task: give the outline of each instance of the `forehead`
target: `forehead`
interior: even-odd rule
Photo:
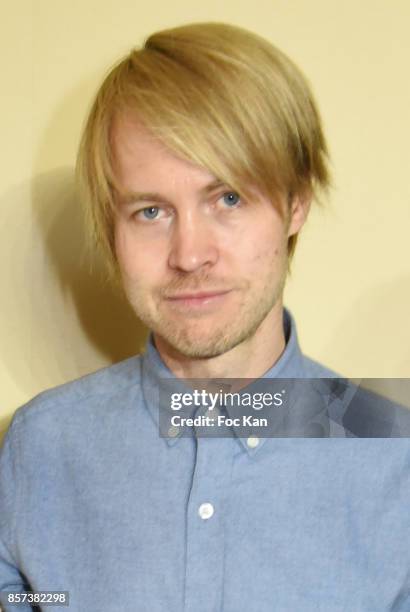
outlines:
[[[170,149],[135,117],[129,114],[122,114],[115,117],[111,130],[111,139],[113,167],[118,189],[121,191],[129,189],[155,187],[173,184],[201,187],[211,181],[215,181],[216,177],[206,169],[180,157]]]

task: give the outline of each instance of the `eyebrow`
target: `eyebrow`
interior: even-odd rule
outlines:
[[[121,206],[128,206],[140,202],[170,203],[168,199],[157,192],[145,192],[131,191],[118,196],[118,201]],[[228,188],[227,184],[217,179],[202,187],[199,191],[201,197],[205,196],[217,189],[223,186]]]

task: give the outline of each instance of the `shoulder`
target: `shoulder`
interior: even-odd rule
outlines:
[[[326,401],[329,418],[336,423],[340,425],[349,436],[364,438],[410,437],[410,412],[408,408],[395,402],[384,396],[377,393],[366,387],[366,379],[359,383],[344,377],[310,358],[304,357],[304,364],[306,377],[312,380],[313,385]]]
[[[89,419],[99,418],[108,412],[115,411],[120,405],[124,406],[124,402],[120,398],[138,395],[140,391],[141,373],[140,356],[135,356],[77,379],[44,391],[36,396],[24,405],[17,409],[12,420],[12,426],[19,429],[25,424],[30,424],[30,429],[37,427],[46,431],[51,429],[58,428],[61,423],[73,424],[79,419],[85,423]]]

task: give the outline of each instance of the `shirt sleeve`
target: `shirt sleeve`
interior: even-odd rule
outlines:
[[[19,569],[16,561],[17,555],[15,535],[18,518],[19,473],[18,458],[18,423],[14,419],[7,432],[0,453],[0,610],[7,612],[14,612],[17,607],[8,605],[6,592],[17,592],[22,593],[28,591],[28,585]],[[29,605],[18,605],[19,612],[30,612],[34,609]]]

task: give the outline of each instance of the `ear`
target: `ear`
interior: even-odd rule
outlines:
[[[308,216],[312,199],[312,195],[310,191],[306,191],[293,195],[290,205],[290,215],[288,227],[288,237],[297,234],[303,226]]]

